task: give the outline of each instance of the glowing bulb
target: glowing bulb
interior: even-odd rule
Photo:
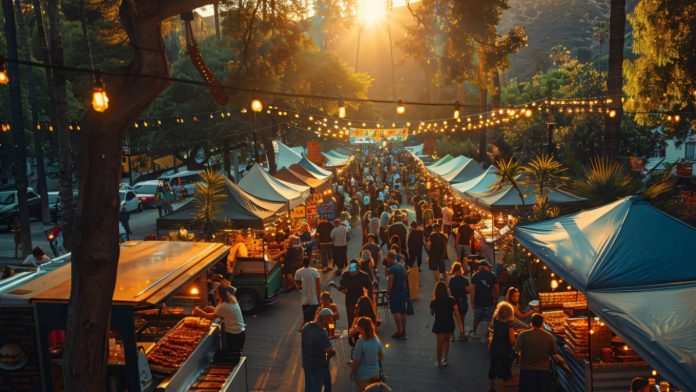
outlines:
[[[527,117],[531,117],[532,115],[532,110],[528,109],[526,110],[525,111],[525,116]]]
[[[402,115],[405,113],[406,109],[402,101],[403,100],[399,100],[398,103],[396,110],[397,114]]]
[[[611,110],[609,113],[609,117],[612,118],[614,118],[616,116],[616,112],[615,110]]]
[[[460,117],[460,109],[461,105],[460,105],[459,101],[456,101],[454,105],[453,118],[455,119],[459,119]]]
[[[4,64],[0,63],[0,85],[6,85],[8,84],[10,80],[7,72],[5,68]]]
[[[93,88],[92,100],[92,104],[93,108],[96,112],[103,112],[108,109],[109,105],[108,106],[109,100],[103,85],[95,85]]]
[[[262,111],[263,110],[263,106],[262,102],[258,99],[253,99],[251,103],[251,109],[255,112],[257,113]]]
[[[198,295],[199,293],[199,289],[196,287],[192,287],[190,291],[190,294],[193,295]]]
[[[651,374],[653,377],[657,376],[657,372],[656,370],[652,370]]]
[[[338,111],[338,117],[342,119],[346,117],[346,110],[345,106],[341,103],[339,106]]]
[[[558,281],[554,279],[555,280],[551,280],[550,285],[551,289],[553,290],[557,289],[559,285]]]

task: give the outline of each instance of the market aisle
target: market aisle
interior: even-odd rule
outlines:
[[[416,315],[409,316],[407,327],[409,339],[405,341],[395,341],[389,337],[394,331],[392,316],[379,309],[379,317],[384,321],[379,333],[383,342],[387,347],[384,368],[388,382],[395,391],[487,391],[488,354],[486,345],[478,341],[452,343],[450,350],[450,368],[440,369],[435,367],[435,338],[431,332],[432,320],[429,310],[429,302],[435,281],[425,265],[419,279],[421,286],[420,299],[414,302]],[[282,296],[276,304],[266,308],[256,317],[247,319],[247,339],[245,350],[249,358],[248,376],[250,391],[302,391],[304,384],[301,362],[301,348],[300,335],[297,331],[301,316],[300,296],[296,291]],[[345,338],[332,341],[337,353],[331,364],[334,391],[354,391],[354,385],[349,379],[349,369],[350,346]],[[354,229],[349,247],[349,258],[358,257],[361,242],[360,229]],[[331,293],[341,312],[345,312],[343,294],[332,288]],[[326,290],[333,273],[322,274],[322,288]],[[343,331],[347,328],[344,315],[336,326]],[[467,327],[471,328],[471,311],[467,316]],[[386,287],[386,281],[382,275],[382,284]],[[384,274],[380,267],[380,275]]]

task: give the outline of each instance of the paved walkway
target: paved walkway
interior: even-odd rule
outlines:
[[[408,341],[393,340],[389,336],[395,331],[393,318],[381,310],[379,316],[384,321],[378,334],[386,348],[386,354],[383,363],[387,381],[395,391],[487,391],[488,354],[486,345],[478,341],[452,343],[450,349],[450,368],[440,369],[436,368],[435,337],[431,330],[433,318],[430,314],[429,304],[435,279],[425,267],[420,276],[420,299],[414,302],[416,315],[410,316],[407,323]],[[277,303],[264,309],[257,317],[248,317],[247,337],[245,350],[249,358],[248,366],[249,386],[250,391],[303,391],[304,379],[301,364],[301,343],[298,331],[301,318],[300,295],[296,291],[282,296]],[[350,358],[350,347],[345,337],[332,341],[338,355],[331,360],[331,368],[334,391],[355,391],[355,385],[349,378],[350,366],[346,363]],[[348,258],[358,258],[361,239],[360,229],[353,229]],[[332,288],[332,295],[340,310],[345,314],[344,295]],[[325,291],[334,274],[322,274],[322,287]],[[338,321],[337,328],[344,331],[347,327],[345,317]],[[467,329],[471,329],[472,315],[469,311],[466,323]],[[386,280],[382,278],[382,284],[386,286]]]

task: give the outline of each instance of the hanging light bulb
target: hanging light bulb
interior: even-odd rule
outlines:
[[[251,102],[251,110],[257,113],[262,111],[263,110],[263,106],[262,102],[258,99],[253,99]]]
[[[453,118],[455,119],[459,119],[460,117],[460,110],[461,106],[458,100],[454,104]]]
[[[552,281],[551,279],[550,286],[552,290],[558,289],[559,283],[557,280],[553,279]]]
[[[109,101],[101,75],[99,71],[96,71],[95,78],[95,83],[93,87],[92,96],[92,103],[93,109],[97,112],[103,112],[108,109],[109,105],[108,104]]]
[[[338,117],[342,119],[346,117],[346,109],[343,100],[339,100],[338,103]]]
[[[405,113],[406,109],[404,105],[402,100],[399,100],[397,106],[396,110],[397,114],[402,115]]]
[[[10,79],[7,72],[5,65],[5,58],[2,56],[0,56],[0,85],[6,85],[9,83]]]

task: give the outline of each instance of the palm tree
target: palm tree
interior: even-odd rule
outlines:
[[[524,170],[521,164],[513,156],[508,159],[500,159],[495,162],[496,169],[498,169],[496,175],[498,177],[498,181],[490,187],[493,191],[501,189],[504,185],[511,185],[517,192],[521,200],[523,205],[525,205],[525,197],[521,189],[521,187],[525,185],[522,175],[524,174]]]
[[[547,196],[549,188],[561,186],[570,178],[564,174],[567,169],[551,154],[542,154],[536,156],[528,165],[522,168],[523,172],[527,174],[533,184],[536,185],[538,195],[542,198]]]
[[[599,21],[593,28],[593,34],[599,45],[600,51],[598,62],[598,70],[602,71],[602,66],[603,48],[605,43],[609,36],[609,27],[606,21]]]
[[[640,190],[641,184],[639,180],[628,172],[622,164],[607,157],[602,156],[598,156],[590,159],[589,163],[584,169],[583,177],[574,182],[574,188],[579,195],[585,197],[594,205],[602,205],[610,203],[622,198],[636,193]]]
[[[196,223],[201,227],[206,239],[210,241],[219,221],[219,216],[223,208],[222,204],[225,198],[224,191],[226,185],[224,176],[212,169],[208,169],[199,174],[202,180],[196,184],[196,189],[193,197],[195,205],[197,209],[195,216]]]

